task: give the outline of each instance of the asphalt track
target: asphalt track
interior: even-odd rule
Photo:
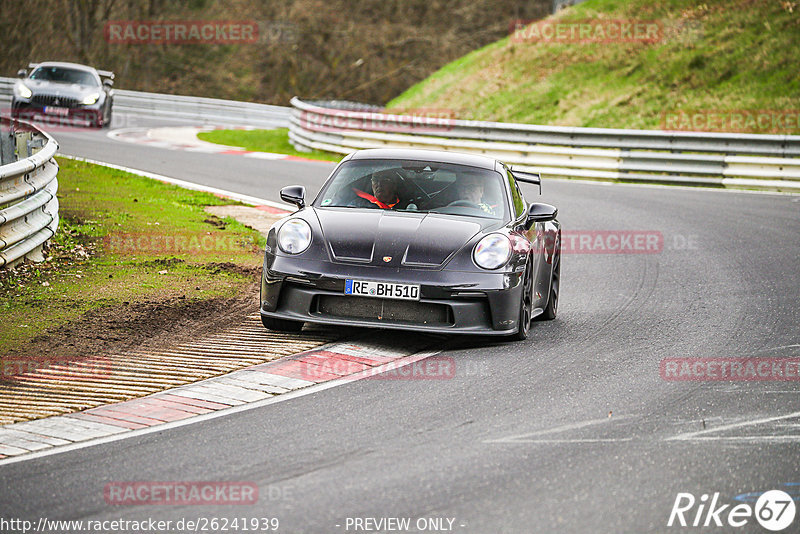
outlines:
[[[559,319],[535,325],[527,342],[507,343],[472,338],[450,340],[441,356],[454,359],[456,375],[448,380],[364,380],[225,417],[0,467],[0,518],[92,519],[279,518],[279,532],[377,532],[354,528],[354,518],[422,518],[452,518],[452,532],[668,532],[667,522],[678,492],[719,495],[720,502],[736,504],[735,496],[777,488],[796,494],[800,476],[800,395],[797,381],[667,381],[660,376],[659,363],[664,358],[800,357],[798,290],[800,286],[800,197],[791,196],[545,181],[542,200],[557,205],[564,230],[599,231],[633,230],[662,233],[663,249],[651,254],[572,253],[564,255]],[[111,141],[97,131],[57,135],[63,152],[129,166],[273,200],[281,186],[301,182],[313,192],[332,167],[326,164],[258,160],[133,146]],[[254,506],[111,506],[104,501],[103,486],[113,481],[247,481],[259,485],[260,498]],[[537,197],[533,187],[524,189],[529,201]],[[760,529],[751,517],[745,532]]]

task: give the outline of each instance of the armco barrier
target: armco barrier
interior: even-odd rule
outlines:
[[[612,129],[563,127],[462,120],[419,116],[386,114],[376,110],[361,110],[331,102],[308,102],[295,97],[291,102],[293,107],[289,135],[291,141],[298,150],[320,149],[344,154],[363,148],[402,147],[426,148],[492,155],[518,167],[537,171],[545,175],[627,181],[717,186],[760,187],[783,190],[800,190],[800,136]]]
[[[123,113],[138,117],[170,118],[195,121],[205,124],[247,126],[266,128],[288,127],[291,108],[287,107],[200,97],[182,96],[114,89],[113,113]],[[7,109],[10,105],[13,88],[18,79],[0,77],[0,106]]]
[[[54,235],[59,223],[57,193],[58,183],[57,178],[58,166],[53,158],[58,148],[56,141],[47,134],[26,123],[2,118],[0,122],[0,133],[7,135],[11,131],[19,160],[0,166],[0,269],[24,258],[39,261],[43,261],[42,246]]]

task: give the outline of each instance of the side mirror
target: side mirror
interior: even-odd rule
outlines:
[[[113,85],[113,80],[109,78],[107,78],[102,81],[103,85],[109,88],[111,88]]]
[[[17,77],[20,78],[24,78],[27,76],[27,72],[25,69],[21,69],[17,71]]]
[[[551,205],[542,203],[531,203],[528,209],[525,227],[528,230],[535,222],[545,222],[554,220],[556,217],[558,212],[557,208]]]
[[[280,198],[286,202],[296,205],[299,209],[305,208],[305,203],[304,198],[305,194],[305,190],[304,186],[294,185],[292,186],[287,186],[280,190]]]

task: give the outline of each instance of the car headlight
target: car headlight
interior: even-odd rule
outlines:
[[[91,105],[95,103],[96,103],[100,96],[100,94],[98,93],[92,93],[84,98],[82,101],[83,106],[84,105]]]
[[[25,85],[21,82],[18,82],[15,86],[15,91],[19,97],[26,99],[32,97],[32,91]]]
[[[489,270],[497,269],[502,266],[510,259],[512,251],[512,247],[508,237],[501,234],[489,234],[478,242],[473,251],[473,258],[475,263],[480,267]]]
[[[302,219],[291,219],[282,225],[278,232],[277,240],[279,248],[284,252],[288,254],[297,254],[301,253],[307,249],[311,242],[311,230],[308,224]]]

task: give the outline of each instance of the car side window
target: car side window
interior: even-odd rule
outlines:
[[[525,211],[525,206],[526,206],[524,198],[513,175],[510,170],[506,168],[506,171],[508,176],[509,188],[511,192],[515,218],[520,218]]]

